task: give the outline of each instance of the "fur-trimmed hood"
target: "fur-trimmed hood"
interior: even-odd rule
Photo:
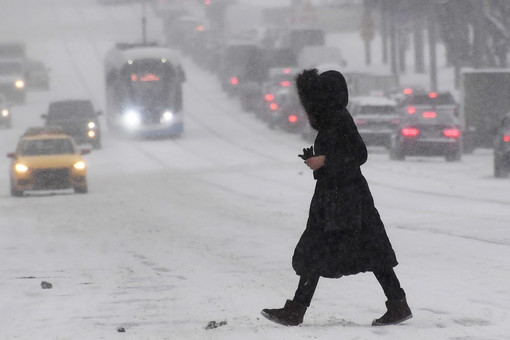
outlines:
[[[324,123],[333,119],[334,112],[340,112],[344,110],[348,103],[348,93],[347,84],[343,75],[339,72],[334,70],[326,71],[320,74],[317,69],[308,69],[303,71],[296,76],[296,86],[300,100],[308,116],[310,123],[314,129],[318,129]]]

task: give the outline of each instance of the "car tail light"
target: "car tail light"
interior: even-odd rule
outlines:
[[[420,131],[416,128],[412,128],[408,127],[409,128],[403,128],[401,131],[402,135],[405,137],[414,137],[418,136]]]
[[[231,77],[230,80],[231,84],[234,85],[238,85],[239,81],[237,77]]]
[[[273,112],[274,111],[278,109],[278,105],[276,103],[272,103],[270,104],[270,108]]]
[[[356,119],[355,122],[356,125],[362,125],[367,123],[367,121],[363,119]]]
[[[265,96],[265,100],[269,102],[273,101],[274,99],[274,95],[272,94],[266,94]]]
[[[405,95],[409,95],[413,93],[413,90],[410,88],[405,88],[403,91],[403,92]]]
[[[429,111],[427,111],[422,114],[423,119],[424,118],[436,118],[437,114],[435,112]]]
[[[291,123],[296,123],[298,121],[298,117],[296,115],[292,114],[288,116],[288,121]]]
[[[510,142],[510,135],[504,135],[503,137],[503,141],[506,142]]]
[[[449,138],[456,138],[460,137],[461,133],[459,129],[453,128],[451,129],[445,129],[443,132],[444,136],[448,137]]]
[[[433,99],[437,98],[437,94],[436,92],[432,92],[430,93],[429,94],[429,98]]]
[[[283,87],[289,87],[290,85],[290,81],[283,81],[279,84]]]
[[[416,108],[414,107],[407,107],[407,112],[410,114],[414,114],[416,112]]]

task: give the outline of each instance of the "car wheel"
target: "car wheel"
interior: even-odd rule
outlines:
[[[75,187],[74,188],[74,192],[76,193],[83,194],[88,193],[88,187],[86,184],[85,186]]]
[[[450,153],[445,156],[446,161],[450,162],[459,161],[461,160],[461,151],[459,150],[453,153]]]
[[[494,176],[497,178],[504,178],[508,176],[508,172],[504,169],[500,159],[495,154],[494,159]]]
[[[405,156],[402,150],[399,148],[395,146],[390,149],[390,159],[393,160],[405,160]]]
[[[19,190],[17,190],[14,184],[11,180],[10,190],[11,196],[18,197],[24,196],[23,195],[23,191]]]

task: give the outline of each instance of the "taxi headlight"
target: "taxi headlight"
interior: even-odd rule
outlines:
[[[88,124],[88,128],[90,129],[94,129],[96,126],[97,125],[93,122],[89,122]]]
[[[86,168],[86,166],[85,162],[81,161],[76,162],[73,166],[74,168],[78,170],[82,170]]]
[[[160,119],[160,122],[163,123],[168,122],[172,120],[174,115],[173,114],[171,111],[167,110],[165,111],[164,111]]]
[[[19,163],[18,162],[15,166],[15,168],[16,172],[23,173],[27,172],[28,171],[28,167],[26,165]]]
[[[129,127],[133,128],[139,126],[141,123],[141,118],[139,112],[138,112],[134,110],[127,110],[124,114],[124,115],[123,119],[126,126]]]
[[[17,80],[15,83],[15,87],[19,89],[20,89],[24,88],[25,84],[23,80]]]
[[[9,111],[6,109],[2,109],[1,114],[3,117],[7,117],[9,115]]]

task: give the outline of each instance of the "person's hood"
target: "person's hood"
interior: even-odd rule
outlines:
[[[296,76],[296,85],[301,103],[306,111],[311,125],[314,129],[318,129],[322,123],[329,121],[334,117],[329,116],[345,109],[348,103],[348,93],[347,84],[343,75],[339,72],[334,70],[326,71],[320,74],[317,69],[308,69],[303,71]]]

